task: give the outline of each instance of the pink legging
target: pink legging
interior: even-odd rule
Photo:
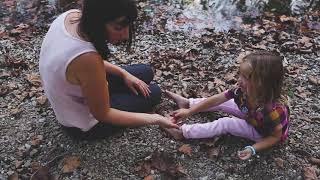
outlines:
[[[235,136],[246,138],[255,141],[261,140],[262,136],[256,131],[254,127],[249,124],[243,119],[240,119],[245,117],[243,113],[239,109],[235,102],[232,99],[215,107],[214,106],[205,111],[220,111],[228,113],[236,117],[224,117],[209,123],[186,124],[182,125],[181,128],[183,135],[186,139],[190,139],[209,138],[220,135],[229,133]],[[207,98],[198,98],[194,99],[192,98],[188,100],[190,107],[206,99]]]

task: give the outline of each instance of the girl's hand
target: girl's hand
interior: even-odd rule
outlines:
[[[176,122],[185,120],[186,118],[190,116],[190,110],[188,109],[183,108],[179,109],[171,113],[171,117],[172,115],[173,117]]]
[[[251,149],[247,148],[245,148],[245,149],[238,152],[238,156],[241,160],[245,160],[249,159],[252,155],[252,153],[253,153]]]
[[[126,73],[124,77],[124,81],[129,88],[134,94],[138,95],[138,91],[145,97],[149,97],[151,92],[148,85],[143,81],[134,76],[129,73]]]
[[[158,114],[155,114],[153,115],[155,120],[156,124],[162,127],[163,128],[177,128],[178,130],[179,126],[178,125],[174,123],[173,119],[170,119],[166,117],[162,116]]]

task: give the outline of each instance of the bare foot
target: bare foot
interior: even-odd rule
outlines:
[[[181,108],[189,108],[189,101],[188,99],[177,94],[169,91],[165,91],[166,94],[172,99],[173,99],[180,109]]]
[[[163,128],[165,131],[175,139],[177,140],[181,140],[185,138],[184,137],[181,129],[169,128]]]

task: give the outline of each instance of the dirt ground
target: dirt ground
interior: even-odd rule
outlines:
[[[236,82],[238,67],[238,57],[245,52],[260,49],[266,49],[279,52],[285,58],[284,62],[286,70],[286,92],[291,99],[291,109],[289,139],[283,144],[260,153],[247,161],[240,161],[236,155],[237,151],[253,142],[227,135],[212,139],[176,141],[169,137],[156,126],[135,128],[128,128],[110,137],[95,141],[80,141],[72,139],[61,129],[49,104],[45,98],[39,77],[38,64],[41,43],[47,29],[47,23],[40,26],[30,25],[26,22],[19,25],[9,25],[3,15],[0,21],[5,22],[0,27],[0,174],[0,180],[8,179],[43,179],[47,178],[58,179],[208,179],[320,179],[320,169],[320,100],[320,30],[305,24],[319,22],[320,12],[312,12],[303,18],[265,14],[240,30],[225,32],[216,32],[209,29],[198,38],[187,33],[166,31],[159,16],[146,28],[145,23],[151,20],[140,13],[136,39],[132,53],[125,52],[123,47],[112,47],[113,56],[108,60],[119,65],[142,63],[149,63],[156,69],[155,80],[163,90],[170,90],[187,97],[206,97],[229,88]],[[200,113],[188,119],[187,123],[212,121],[227,115],[220,113]],[[174,103],[164,96],[160,105],[156,108],[156,112],[165,115],[177,108]]]

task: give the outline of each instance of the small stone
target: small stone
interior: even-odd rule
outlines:
[[[30,168],[31,162],[30,160],[29,160],[25,162],[23,166],[24,167],[28,168],[29,166]]]
[[[18,159],[15,163],[15,166],[17,169],[20,168],[23,163],[23,161],[18,161]]]
[[[32,157],[39,151],[37,149],[33,149],[30,153],[30,156]]]
[[[37,121],[40,123],[43,123],[45,120],[45,118],[41,118]]]
[[[202,168],[207,164],[203,163],[197,163],[197,164],[199,168]]]
[[[7,172],[7,175],[10,176],[14,174],[14,171],[11,170]]]
[[[225,174],[223,173],[217,173],[216,175],[216,179],[219,180],[224,180],[225,178]]]
[[[27,144],[25,144],[26,151],[29,151],[31,147],[31,145]]]
[[[203,176],[205,177],[200,177],[199,180],[208,180],[208,176]]]

